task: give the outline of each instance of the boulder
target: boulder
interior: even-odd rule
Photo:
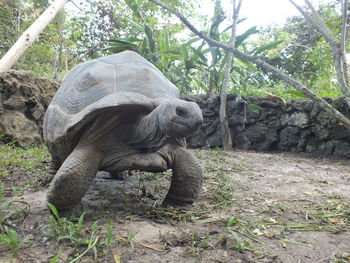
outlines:
[[[3,137],[15,142],[19,145],[24,147],[33,144],[41,142],[42,136],[42,125],[45,112],[54,94],[58,88],[59,84],[58,82],[45,78],[36,77],[33,73],[25,71],[17,71],[12,70],[0,74],[0,131]]]

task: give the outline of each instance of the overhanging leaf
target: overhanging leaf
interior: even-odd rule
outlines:
[[[146,35],[147,35],[148,42],[150,50],[153,53],[155,50],[155,42],[153,38],[153,33],[151,28],[147,25],[144,26],[144,27]]]
[[[264,108],[256,104],[248,104],[247,106],[254,112],[259,110]]]
[[[276,47],[283,42],[285,41],[281,40],[276,40],[278,41],[274,41],[264,45],[260,47],[259,47],[253,51],[253,55],[255,55],[255,56],[260,54],[264,52],[265,51],[269,50]]]
[[[259,31],[256,26],[254,26],[250,28],[242,34],[237,36],[235,42],[235,46],[236,48],[240,46],[248,37],[259,32]]]
[[[301,98],[306,98],[308,97],[299,91],[295,90],[289,90],[285,93],[287,93],[296,97]]]
[[[190,47],[193,53],[199,57],[203,62],[207,62],[207,58],[203,55],[205,54],[204,52],[192,47],[191,45]]]
[[[139,10],[138,5],[135,0],[124,0],[124,1],[127,5],[133,12],[134,15],[139,18],[143,19],[143,17]]]
[[[145,28],[141,25],[132,20],[128,18],[126,18],[126,19],[131,26],[137,30],[141,32],[145,33]]]

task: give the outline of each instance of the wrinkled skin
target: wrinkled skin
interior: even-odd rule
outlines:
[[[170,169],[174,170],[169,191],[163,203],[165,205],[179,205],[190,204],[198,197],[202,183],[202,170],[197,160],[186,148],[183,138],[193,133],[201,124],[203,120],[201,112],[197,104],[176,99],[171,99],[159,104],[155,109],[145,116],[134,114],[123,114],[127,117],[122,118],[112,113],[98,115],[81,137],[77,145],[68,157],[61,163],[60,159],[54,156],[50,168],[50,173],[55,175],[50,184],[47,200],[61,210],[71,209],[79,203],[99,170],[114,172],[119,172],[127,170],[137,170],[153,172],[160,172]],[[109,131],[98,137],[91,135],[97,129]]]

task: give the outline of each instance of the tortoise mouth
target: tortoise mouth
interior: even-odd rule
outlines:
[[[192,127],[188,124],[184,122],[172,120],[171,122],[175,124],[180,126],[184,126],[188,128],[188,129],[192,129]]]
[[[172,120],[168,128],[168,129],[172,135],[172,136],[177,137],[185,137],[190,135],[196,130],[193,126],[188,123],[179,121]]]

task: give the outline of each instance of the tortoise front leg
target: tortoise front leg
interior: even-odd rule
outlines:
[[[193,154],[183,147],[179,147],[177,148],[173,148],[174,151],[172,155],[172,165],[173,173],[170,188],[168,194],[163,202],[163,206],[179,206],[188,204],[192,204],[198,197],[200,192],[203,180],[202,170],[198,161]]]
[[[50,184],[47,196],[47,201],[51,203],[59,210],[70,209],[77,205],[81,200],[95,176],[100,166],[101,161],[103,157],[103,154],[93,146],[84,146],[86,147],[76,148],[68,157],[57,172]]]
[[[43,183],[46,185],[50,183],[59,169],[61,167],[62,163],[59,158],[53,155],[52,156],[51,161],[49,167],[48,172],[45,176],[43,180]]]

